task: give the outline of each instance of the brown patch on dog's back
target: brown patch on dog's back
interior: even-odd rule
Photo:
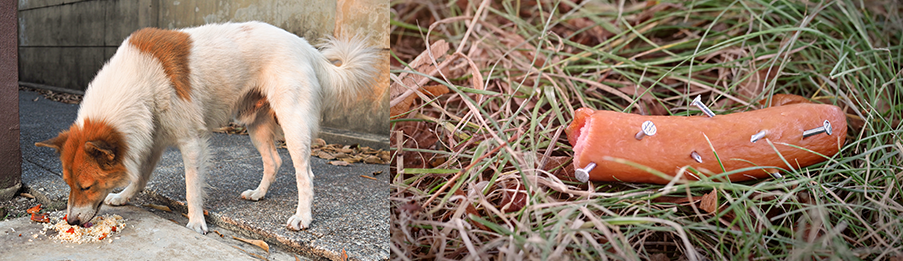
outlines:
[[[191,87],[189,79],[190,70],[188,62],[188,58],[192,42],[188,34],[180,31],[158,29],[156,28],[144,28],[133,33],[128,40],[130,44],[141,51],[150,54],[161,62],[164,71],[169,78],[178,96],[182,99],[187,101],[191,100],[190,95]]]

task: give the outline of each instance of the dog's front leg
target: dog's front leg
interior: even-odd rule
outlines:
[[[144,189],[149,179],[165,148],[164,146],[156,146],[141,160],[141,166],[139,170],[138,180],[132,180],[124,190],[118,193],[112,193],[107,196],[104,202],[109,205],[124,205],[136,194]]]
[[[202,134],[191,138],[180,141],[180,149],[183,159],[185,168],[186,196],[189,220],[187,227],[203,234],[207,234],[207,228],[203,212],[203,201],[204,193],[203,188],[205,180],[207,147],[207,140],[205,135]]]

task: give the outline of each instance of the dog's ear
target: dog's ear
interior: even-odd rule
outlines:
[[[57,137],[53,138],[40,142],[35,143],[35,146],[42,147],[46,147],[53,148],[58,152],[60,152],[63,146],[67,140],[68,138],[68,131],[65,131],[60,133]]]
[[[114,147],[107,143],[101,140],[95,141],[90,141],[85,144],[85,150],[88,154],[93,156],[98,162],[98,163],[107,164],[113,161],[115,157]]]

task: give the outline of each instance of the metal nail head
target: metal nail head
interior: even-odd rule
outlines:
[[[713,111],[712,111],[706,106],[701,102],[701,95],[697,95],[697,96],[691,103],[691,105],[695,106],[702,110],[702,112],[708,116],[709,117],[715,117],[715,115]]]
[[[820,127],[804,131],[803,134],[803,138],[805,138],[822,133],[826,133],[827,135],[831,135],[832,133],[832,128],[830,122],[827,120],[825,120],[822,127]]]
[[[584,168],[577,168],[575,171],[575,176],[578,180],[579,181],[583,183],[587,182],[589,178],[589,171],[590,171],[596,167],[596,163],[592,162],[588,163]]]
[[[695,151],[693,151],[692,153],[691,151],[691,156],[695,161],[699,163],[703,163],[703,161],[700,155]]]
[[[760,139],[764,137],[767,133],[766,129],[761,131],[751,136],[750,142],[753,143],[757,142]]]
[[[643,137],[655,135],[657,131],[656,127],[652,121],[646,121],[642,123],[641,127],[641,131],[636,134],[635,137],[637,140],[641,140]]]

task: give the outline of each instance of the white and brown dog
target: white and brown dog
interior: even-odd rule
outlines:
[[[170,146],[179,147],[184,162],[189,223],[187,227],[206,234],[207,229],[203,213],[203,202],[209,130],[224,126],[231,118],[247,125],[252,142],[261,154],[264,166],[263,178],[256,189],[244,191],[240,196],[251,201],[264,197],[282,162],[274,144],[274,138],[283,134],[295,169],[299,200],[295,214],[288,219],[287,226],[295,231],[307,227],[312,220],[313,180],[309,159],[311,142],[318,129],[321,106],[343,105],[370,87],[377,74],[375,67],[381,63],[377,49],[365,46],[360,39],[331,39],[318,51],[305,40],[282,29],[260,22],[210,24],[181,30],[142,29],[130,35],[88,86],[75,123],[56,137],[36,144],[57,149],[62,162],[63,177],[70,187],[67,217],[68,224],[85,223],[95,216],[101,204],[122,205],[145,187],[163,151]],[[110,194],[115,188],[126,187],[121,192]]]

